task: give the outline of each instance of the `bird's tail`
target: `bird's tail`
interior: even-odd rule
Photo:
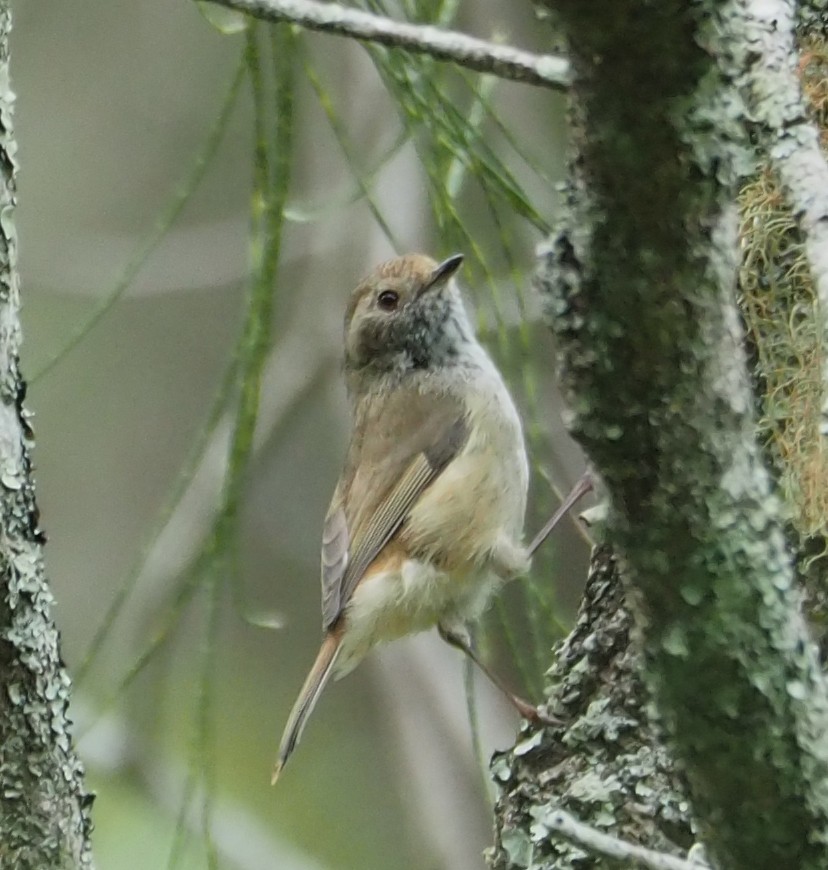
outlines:
[[[299,742],[307,719],[313,710],[320,695],[330,677],[340,650],[341,634],[332,632],[326,635],[316,659],[307,677],[299,695],[292,709],[283,733],[280,745],[279,755],[272,774],[271,784],[275,784],[283,768]]]

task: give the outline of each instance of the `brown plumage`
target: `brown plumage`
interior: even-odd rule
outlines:
[[[521,540],[529,474],[519,418],[501,377],[475,337],[452,277],[463,258],[455,256],[439,264],[423,255],[409,255],[383,263],[353,290],[345,315],[345,371],[354,422],[344,466],[324,524],[321,554],[323,638],[321,650],[287,722],[273,779],[274,783],[298,742],[305,723],[329,677],[349,672],[376,643],[437,626],[447,640],[460,646],[463,623],[478,616],[498,585],[525,570],[529,561]]]

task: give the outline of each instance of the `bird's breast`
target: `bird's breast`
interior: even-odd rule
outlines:
[[[500,582],[521,567],[522,551],[521,541],[528,486],[528,465],[519,415],[499,374],[480,347],[480,357],[463,386],[462,396],[470,433],[462,450],[420,495],[400,529],[375,560],[354,591],[345,614],[345,635],[337,669],[341,675],[351,669],[375,643],[431,628],[437,624],[477,619]]]
[[[483,388],[470,389],[465,400],[470,433],[462,451],[424,492],[413,507],[399,535],[411,550],[453,572],[466,570],[472,566],[483,566],[499,540],[504,537],[517,544],[521,538],[525,514],[528,484],[528,464],[520,420],[511,398],[496,372],[493,377],[485,380]]]

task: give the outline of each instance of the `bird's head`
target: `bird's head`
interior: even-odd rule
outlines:
[[[463,260],[463,255],[456,254],[439,263],[424,255],[410,254],[381,263],[357,286],[351,295],[345,317],[345,367],[353,371],[371,368],[380,371],[404,370],[408,368],[428,368],[436,364],[442,364],[459,355],[462,343],[469,339],[470,330],[461,299],[453,277]]]

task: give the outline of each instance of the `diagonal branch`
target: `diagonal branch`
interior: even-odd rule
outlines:
[[[563,810],[550,808],[549,812],[538,822],[549,829],[581,844],[591,851],[620,861],[624,861],[651,870],[701,870],[709,865],[684,859],[626,842],[579,821]]]
[[[502,78],[561,91],[567,89],[570,83],[569,61],[553,55],[536,55],[510,46],[502,45],[433,26],[394,21],[386,17],[343,6],[337,3],[314,0],[217,0],[217,4],[269,21],[294,23],[306,28],[427,55],[436,59]]]

